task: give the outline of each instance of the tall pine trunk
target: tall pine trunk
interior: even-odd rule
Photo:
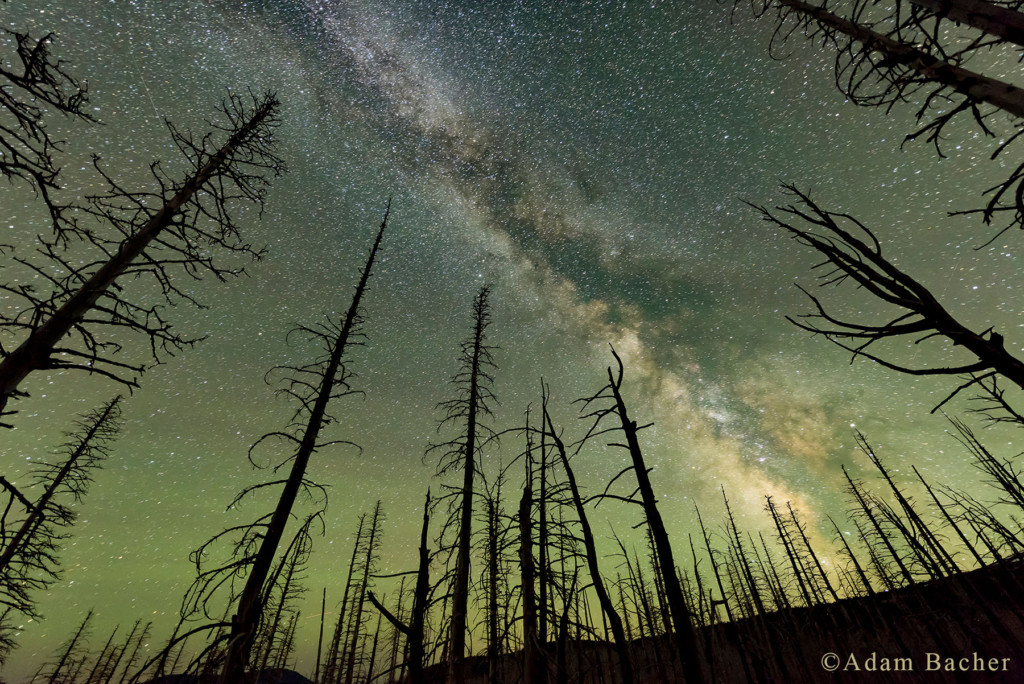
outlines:
[[[386,227],[390,208],[390,202],[362,272],[351,303],[327,364],[300,443],[292,463],[292,467],[274,512],[269,522],[238,602],[237,611],[233,618],[226,657],[221,679],[222,684],[236,684],[245,681],[245,671],[253,641],[264,607],[264,587],[297,496],[302,484],[310,457],[316,449],[319,435],[350,335],[357,323],[359,307]]]

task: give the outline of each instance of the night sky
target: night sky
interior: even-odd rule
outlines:
[[[61,160],[68,197],[99,189],[87,160],[96,152],[112,175],[144,188],[152,159],[178,169],[163,119],[202,132],[227,90],[275,90],[283,105],[276,149],[290,167],[271,189],[263,218],[244,217],[247,238],[269,250],[244,279],[187,284],[209,309],[176,308],[169,315],[177,329],[209,339],[150,371],[125,406],[126,428],[79,510],[80,520],[63,550],[64,577],[39,603],[45,620],[28,622],[4,675],[17,682],[49,658],[91,607],[96,609],[93,643],[98,650],[114,624],[154,620],[154,647],[168,635],[193,572],[187,554],[218,530],[269,510],[270,498],[224,512],[240,488],[268,477],[250,468],[245,451],[260,434],[285,427],[294,409],[263,378],[274,364],[308,361],[314,350],[284,336],[292,326],[342,315],[389,196],[393,197],[391,222],[365,304],[367,343],[352,356],[356,388],[366,392],[334,406],[341,423],[330,433],[364,448],[324,450],[313,459],[310,476],[329,487],[328,529],[315,541],[298,654],[301,672],[312,671],[321,587],[328,586],[328,606],[339,600],[357,518],[381,498],[385,514],[382,571],[413,569],[422,502],[435,463],[422,460],[441,414],[434,405],[451,397],[459,343],[470,333],[470,301],[482,284],[492,284],[496,430],[520,425],[527,403],[538,404],[541,376],[551,385],[553,417],[573,440],[586,430],[571,402],[603,386],[612,343],[626,362],[626,397],[637,420],[656,424],[641,436],[664,518],[679,548],[695,525],[694,502],[717,528],[724,512],[719,487],[724,484],[743,528],[765,528],[764,495],[794,502],[825,549],[831,534],[822,524],[845,508],[840,465],[867,476],[866,461],[854,448],[853,428],[861,429],[900,478],[916,464],[929,479],[969,487],[980,479],[933,408],[958,381],[896,375],[796,329],[783,317],[811,310],[794,283],[813,288],[815,256],[772,228],[740,200],[769,205],[787,200],[778,183],[793,182],[827,207],[851,212],[875,230],[890,258],[931,288],[950,311],[978,330],[993,325],[1020,354],[1024,320],[1012,289],[1020,279],[1019,234],[1009,233],[977,252],[995,231],[972,218],[948,218],[946,212],[974,207],[1005,170],[987,159],[993,144],[965,126],[953,129],[942,160],[925,143],[899,144],[914,125],[912,104],[886,113],[847,104],[833,86],[832,55],[794,38],[781,62],[768,57],[772,26],[715,2],[486,3],[334,1],[184,3],[15,0],[1,6],[2,23],[38,35],[56,32],[54,51],[87,84],[96,127],[53,119],[50,128],[70,142]],[[22,387],[32,393],[2,443],[3,474],[15,481],[60,443],[73,415],[94,408],[121,390],[106,380],[75,374],[35,374]],[[4,240],[28,255],[36,234],[47,230],[44,207],[23,186],[1,186]],[[625,453],[597,447],[580,454],[576,474],[592,491],[621,469]],[[890,358],[915,364],[963,360],[939,340],[912,347],[901,341],[888,348]],[[840,313],[878,318],[884,312],[850,287],[820,293]],[[629,530],[639,512],[609,501],[594,514],[597,534]],[[511,436],[485,456],[485,470],[519,453],[521,439]],[[1011,434],[991,430],[984,440],[999,455],[1018,453]],[[145,342],[135,339],[125,358],[144,359]]]

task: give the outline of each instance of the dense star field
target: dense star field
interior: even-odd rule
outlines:
[[[227,91],[274,91],[283,104],[275,149],[290,169],[272,184],[263,215],[243,211],[245,237],[268,251],[241,279],[184,283],[209,309],[179,307],[167,313],[175,328],[207,340],[147,372],[124,408],[126,427],[85,499],[62,555],[64,576],[40,601],[41,621],[27,621],[3,676],[10,682],[29,677],[93,608],[95,642],[117,624],[153,620],[153,648],[167,638],[194,573],[188,553],[219,530],[262,514],[272,496],[224,511],[239,490],[268,476],[248,465],[246,450],[263,433],[284,428],[295,409],[263,377],[276,364],[304,362],[314,353],[287,330],[343,314],[389,197],[391,220],[364,305],[366,342],[350,359],[359,395],[338,402],[330,435],[362,446],[325,449],[314,457],[309,476],[329,489],[326,529],[314,542],[297,649],[298,670],[313,670],[321,588],[328,586],[328,622],[348,563],[357,517],[383,500],[382,573],[414,568],[423,497],[437,463],[423,451],[438,440],[439,403],[452,396],[460,342],[470,333],[472,298],[483,284],[492,285],[496,431],[521,425],[526,406],[540,401],[540,377],[552,386],[552,411],[572,442],[586,431],[573,402],[605,384],[611,343],[626,363],[626,395],[639,422],[655,423],[641,435],[665,522],[679,546],[695,528],[694,502],[715,527],[723,514],[723,485],[744,529],[768,529],[763,495],[794,503],[823,548],[831,548],[826,515],[842,516],[847,498],[840,468],[871,473],[853,441],[854,428],[863,431],[897,474],[916,466],[932,480],[986,491],[943,416],[928,412],[957,385],[957,379],[901,376],[797,329],[784,319],[813,307],[793,283],[813,288],[816,258],[741,202],[771,205],[788,201],[778,183],[794,183],[828,208],[850,212],[874,230],[890,259],[929,287],[951,312],[979,330],[993,325],[1019,355],[1024,323],[1013,288],[1020,276],[1019,233],[1010,231],[977,252],[996,230],[949,211],[972,208],[1007,169],[988,159],[993,144],[966,127],[952,129],[943,160],[923,141],[899,145],[914,126],[914,105],[882,110],[856,108],[833,88],[832,54],[796,38],[770,58],[772,25],[716,2],[493,3],[280,1],[184,3],[12,0],[0,7],[0,23],[39,35],[55,32],[54,51],[73,75],[88,82],[93,126],[54,117],[50,128],[68,143],[61,161],[68,196],[98,189],[89,156],[97,153],[111,176],[145,187],[151,161],[181,170],[163,120],[203,133]],[[107,380],[78,373],[35,374],[26,381],[14,429],[0,434],[1,475],[24,483],[31,461],[50,455],[73,418],[123,391]],[[2,241],[29,256],[36,235],[49,230],[45,208],[25,186],[1,184]],[[624,466],[621,452],[596,447],[581,454],[577,471],[584,487],[599,489]],[[891,344],[891,357],[912,364],[962,362],[948,343]],[[602,539],[637,524],[639,511],[610,500],[594,511],[594,529]],[[880,307],[848,285],[819,292],[825,302],[852,317],[880,315]],[[484,457],[484,472],[521,451],[521,438],[510,434]],[[1012,433],[992,429],[985,442],[1003,457],[1020,452]],[[31,276],[7,260],[2,275],[8,281]],[[136,340],[123,355],[145,361],[145,344]],[[275,464],[284,451],[260,457]]]

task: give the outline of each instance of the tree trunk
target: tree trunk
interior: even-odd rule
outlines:
[[[115,420],[120,414],[120,396],[107,403],[92,419],[88,429],[83,433],[78,445],[67,458],[61,468],[49,483],[40,498],[32,505],[28,516],[7,544],[0,556],[0,577],[4,577],[4,572],[11,562],[30,540],[33,534],[41,525],[46,514],[47,507],[68,476],[75,468],[83,456],[89,454],[94,438],[101,438],[110,431],[110,420]]]
[[[375,241],[371,249],[344,322],[329,359],[299,447],[293,461],[292,467],[275,510],[267,528],[239,600],[237,613],[233,618],[228,650],[221,679],[222,684],[237,684],[243,681],[253,639],[264,607],[262,596],[264,586],[304,477],[309,460],[315,449],[335,381],[352,329],[356,325],[361,298],[365,290],[387,223],[390,207],[390,202]]]
[[[633,684],[633,670],[628,649],[628,643],[621,619],[617,612],[605,586],[598,564],[595,542],[574,475],[563,445],[555,430],[547,410],[545,397],[543,410],[545,425],[560,458],[569,485],[573,503],[579,520],[582,533],[586,560],[592,583],[603,611],[611,629],[619,661],[619,667],[623,684]],[[563,609],[568,615],[568,605]]]
[[[534,564],[532,544],[532,488],[528,477],[519,508],[521,583],[523,630],[523,684],[545,684],[546,674],[538,642],[536,595],[535,591],[536,569]]]
[[[913,4],[924,8],[943,18],[970,26],[988,34],[1015,44],[1024,47],[1024,14],[983,0],[908,0]]]
[[[781,4],[812,19],[822,26],[841,33],[862,44],[865,51],[882,53],[892,63],[913,70],[922,77],[948,87],[976,102],[991,104],[1017,117],[1024,117],[1024,89],[979,74],[942,60],[912,46],[894,40],[819,7],[799,0],[776,0]]]
[[[482,401],[480,391],[482,356],[486,353],[484,349],[484,332],[487,325],[487,303],[488,289],[483,288],[474,302],[474,331],[470,363],[465,438],[462,495],[456,565],[452,596],[452,609],[448,659],[448,681],[452,684],[462,684],[465,680],[464,662],[466,641],[470,554],[472,531],[473,488],[475,477],[478,410]]]
[[[0,414],[2,414],[10,397],[16,394],[18,386],[31,371],[46,368],[55,346],[86,314],[135,259],[139,257],[160,233],[174,222],[175,218],[195,193],[224,167],[233,153],[259,130],[264,121],[273,116],[279,104],[276,98],[268,96],[258,105],[250,118],[229,138],[228,142],[173,195],[134,235],[124,241],[115,255],[94,274],[23,342],[0,362]]]
[[[657,503],[638,441],[636,422],[630,419],[619,389],[622,378],[622,366],[620,358],[612,350],[619,365],[619,374],[617,380],[608,367],[609,384],[614,396],[616,413],[620,421],[637,480],[646,518],[652,534],[663,573],[663,579],[672,619],[676,646],[680,655],[685,681],[689,684],[696,684],[706,681],[703,674],[690,614],[679,581],[669,539],[657,507]]]

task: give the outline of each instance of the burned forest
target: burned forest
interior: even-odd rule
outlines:
[[[1024,283],[1024,2],[1018,0],[732,0],[709,3],[396,2],[316,0],[172,6],[150,0],[102,5],[83,0],[0,1],[0,684],[587,684],[1024,682],[1024,312],[1018,295]]]

